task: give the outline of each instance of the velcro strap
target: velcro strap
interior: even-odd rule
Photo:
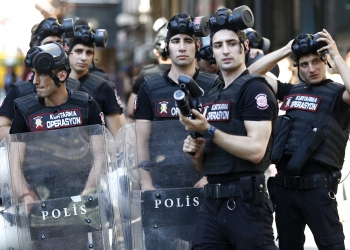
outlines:
[[[329,188],[331,183],[331,176],[327,175],[323,175],[303,176],[284,176],[276,175],[274,179],[274,180],[276,184],[287,188],[294,189],[303,189],[322,188]]]
[[[208,184],[204,186],[204,194],[206,198],[223,198],[240,197],[240,185],[232,183],[233,184],[225,184],[223,185],[219,183],[220,184]]]

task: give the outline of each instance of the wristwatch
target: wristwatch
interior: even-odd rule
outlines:
[[[203,138],[207,141],[211,141],[213,139],[216,128],[214,126],[210,125],[210,128],[206,131],[203,133]]]

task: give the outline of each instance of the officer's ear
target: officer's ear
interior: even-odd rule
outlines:
[[[65,70],[61,70],[63,71],[58,72],[56,75],[60,82],[64,82],[66,79],[68,75],[67,71]]]

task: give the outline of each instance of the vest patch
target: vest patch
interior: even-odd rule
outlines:
[[[178,114],[176,108],[175,100],[174,99],[172,100],[163,100],[165,101],[156,100],[154,104],[155,106],[155,117],[170,118],[178,117]]]
[[[79,109],[70,109],[68,110],[64,110],[60,111],[57,113],[50,113],[36,114],[28,117],[31,132],[32,131],[42,131],[60,128],[65,128],[69,127],[80,126],[83,124],[81,110]]]
[[[203,113],[207,120],[215,122],[216,121],[229,121],[230,119],[230,112],[232,104],[232,102],[222,102],[220,103],[208,103],[204,105],[203,106]]]
[[[294,95],[285,96],[285,97],[282,104],[280,109],[286,111],[294,109],[296,109],[311,112],[316,112],[319,106],[321,101],[321,97],[319,96],[306,95],[298,94],[292,94]]]

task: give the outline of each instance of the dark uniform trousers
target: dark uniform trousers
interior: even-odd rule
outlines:
[[[293,189],[284,187],[272,182],[269,191],[271,199],[276,206],[276,224],[278,229],[279,247],[282,250],[302,250],[305,240],[304,230],[307,223],[314,236],[314,238],[319,250],[344,250],[344,235],[341,222],[339,222],[339,218],[337,210],[337,200],[330,197],[328,188],[300,189]]]
[[[274,242],[272,223],[273,223],[273,207],[272,203],[268,198],[267,193],[265,193],[265,200],[263,205],[255,205],[253,201],[243,201],[241,197],[235,197],[234,202],[229,198],[205,198],[203,205],[200,208],[196,226],[196,230],[193,237],[192,245],[192,249],[221,250],[273,250],[278,249]]]

